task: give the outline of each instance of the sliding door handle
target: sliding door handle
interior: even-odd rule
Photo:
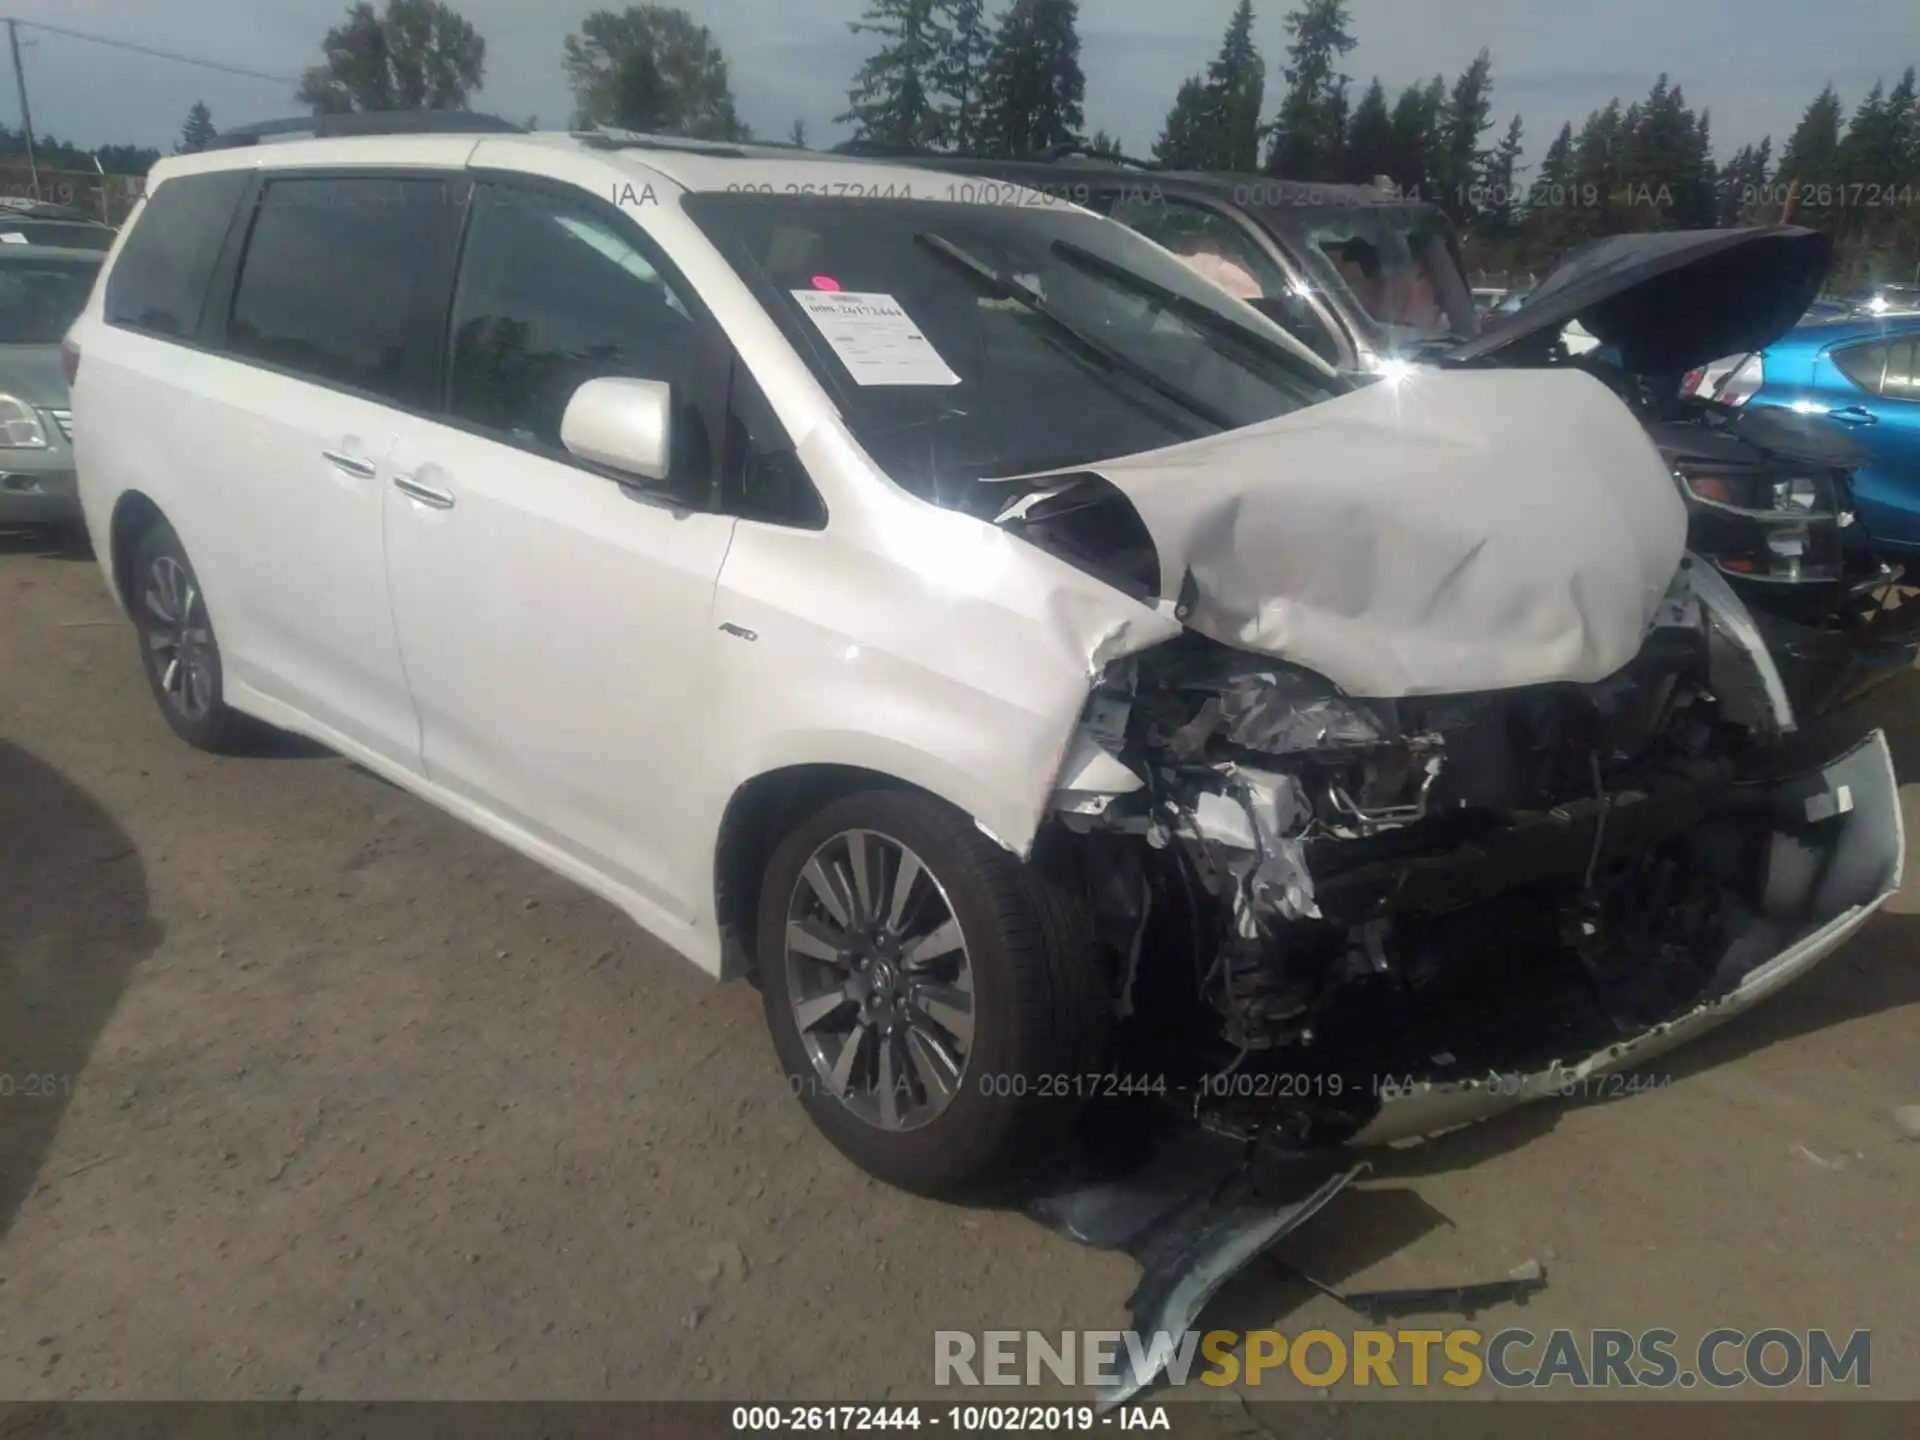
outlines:
[[[395,488],[412,498],[432,508],[445,510],[454,507],[455,499],[452,493],[424,483],[409,475],[395,475],[393,482]]]
[[[372,479],[376,474],[376,467],[373,462],[344,452],[333,450],[323,450],[322,457],[332,466],[346,474],[363,479]]]

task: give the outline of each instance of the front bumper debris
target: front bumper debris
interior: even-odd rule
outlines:
[[[1147,1165],[1117,1178],[1072,1176],[1028,1201],[1027,1213],[1044,1225],[1089,1246],[1126,1252],[1141,1264],[1142,1276],[1127,1301],[1130,1329],[1145,1351],[1124,1348],[1117,1358],[1121,1379],[1096,1394],[1097,1408],[1109,1411],[1154,1383],[1169,1357],[1152,1347],[1159,1336],[1177,1339],[1193,1328],[1206,1304],[1232,1277],[1320,1211],[1368,1167],[1333,1155],[1305,1161],[1279,1175],[1256,1175],[1245,1149],[1206,1135],[1189,1134],[1170,1141]]]
[[[1766,912],[1721,960],[1720,983],[1710,997],[1681,1014],[1587,1054],[1533,1068],[1444,1081],[1421,1080],[1383,1092],[1379,1111],[1348,1143],[1361,1146],[1427,1136],[1482,1120],[1527,1101],[1572,1093],[1590,1079],[1641,1065],[1757,1004],[1814,967],[1855,933],[1899,889],[1904,863],[1904,833],[1895,774],[1885,736],[1878,731],[1820,770],[1774,783],[1767,792],[1784,821],[1843,795],[1850,808],[1834,822],[1844,826],[1823,869],[1810,876],[1787,870],[1767,898]],[[1802,885],[1803,894],[1787,894],[1782,886]]]

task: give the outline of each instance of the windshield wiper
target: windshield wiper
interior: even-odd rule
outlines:
[[[1295,353],[1209,307],[1069,241],[1054,240],[1050,250],[1076,268],[1164,308],[1196,328],[1265,359],[1278,362],[1321,387],[1328,388],[1327,379]]]
[[[1240,422],[1226,412],[1178,386],[1066,320],[1032,286],[997,271],[946,238],[932,232],[918,232],[914,239],[944,258],[999,298],[1018,301],[1083,356],[1106,370],[1122,373],[1222,430],[1236,429]]]

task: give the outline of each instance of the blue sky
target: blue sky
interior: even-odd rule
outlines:
[[[1691,103],[1711,107],[1717,157],[1770,131],[1779,144],[1813,94],[1831,80],[1850,109],[1876,77],[1892,82],[1905,65],[1920,62],[1920,13],[1915,0],[1848,0],[1824,6],[1793,0],[1352,0],[1358,47],[1346,60],[1357,87],[1377,72],[1392,90],[1438,72],[1453,77],[1483,44],[1493,52],[1496,117],[1522,116],[1532,160],[1566,118],[1576,121],[1612,96],[1641,96],[1663,69],[1683,85]],[[206,71],[23,28],[23,53],[36,129],[86,145],[124,141],[169,147],[194,99],[205,99],[219,125],[296,114],[289,86]],[[741,113],[760,133],[777,137],[802,118],[815,144],[838,137],[847,83],[871,41],[846,31],[864,0],[695,0],[686,7],[712,29],[730,58]],[[1081,0],[1088,128],[1115,131],[1131,151],[1147,150],[1182,77],[1202,68],[1217,46],[1235,0]],[[347,9],[339,0],[199,0],[163,11],[148,0],[16,0],[12,14],[276,74],[293,75],[318,60],[320,39]],[[488,41],[487,79],[474,108],[564,125],[571,105],[560,69],[561,42],[593,4],[454,0]],[[1270,63],[1269,106],[1277,97],[1287,0],[1256,0],[1257,38]],[[18,102],[0,80],[0,119],[18,125]]]

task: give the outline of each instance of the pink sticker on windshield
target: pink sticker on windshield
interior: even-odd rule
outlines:
[[[811,281],[813,288],[819,291],[831,293],[840,292],[842,288],[839,282],[831,276],[823,275],[814,275]]]

